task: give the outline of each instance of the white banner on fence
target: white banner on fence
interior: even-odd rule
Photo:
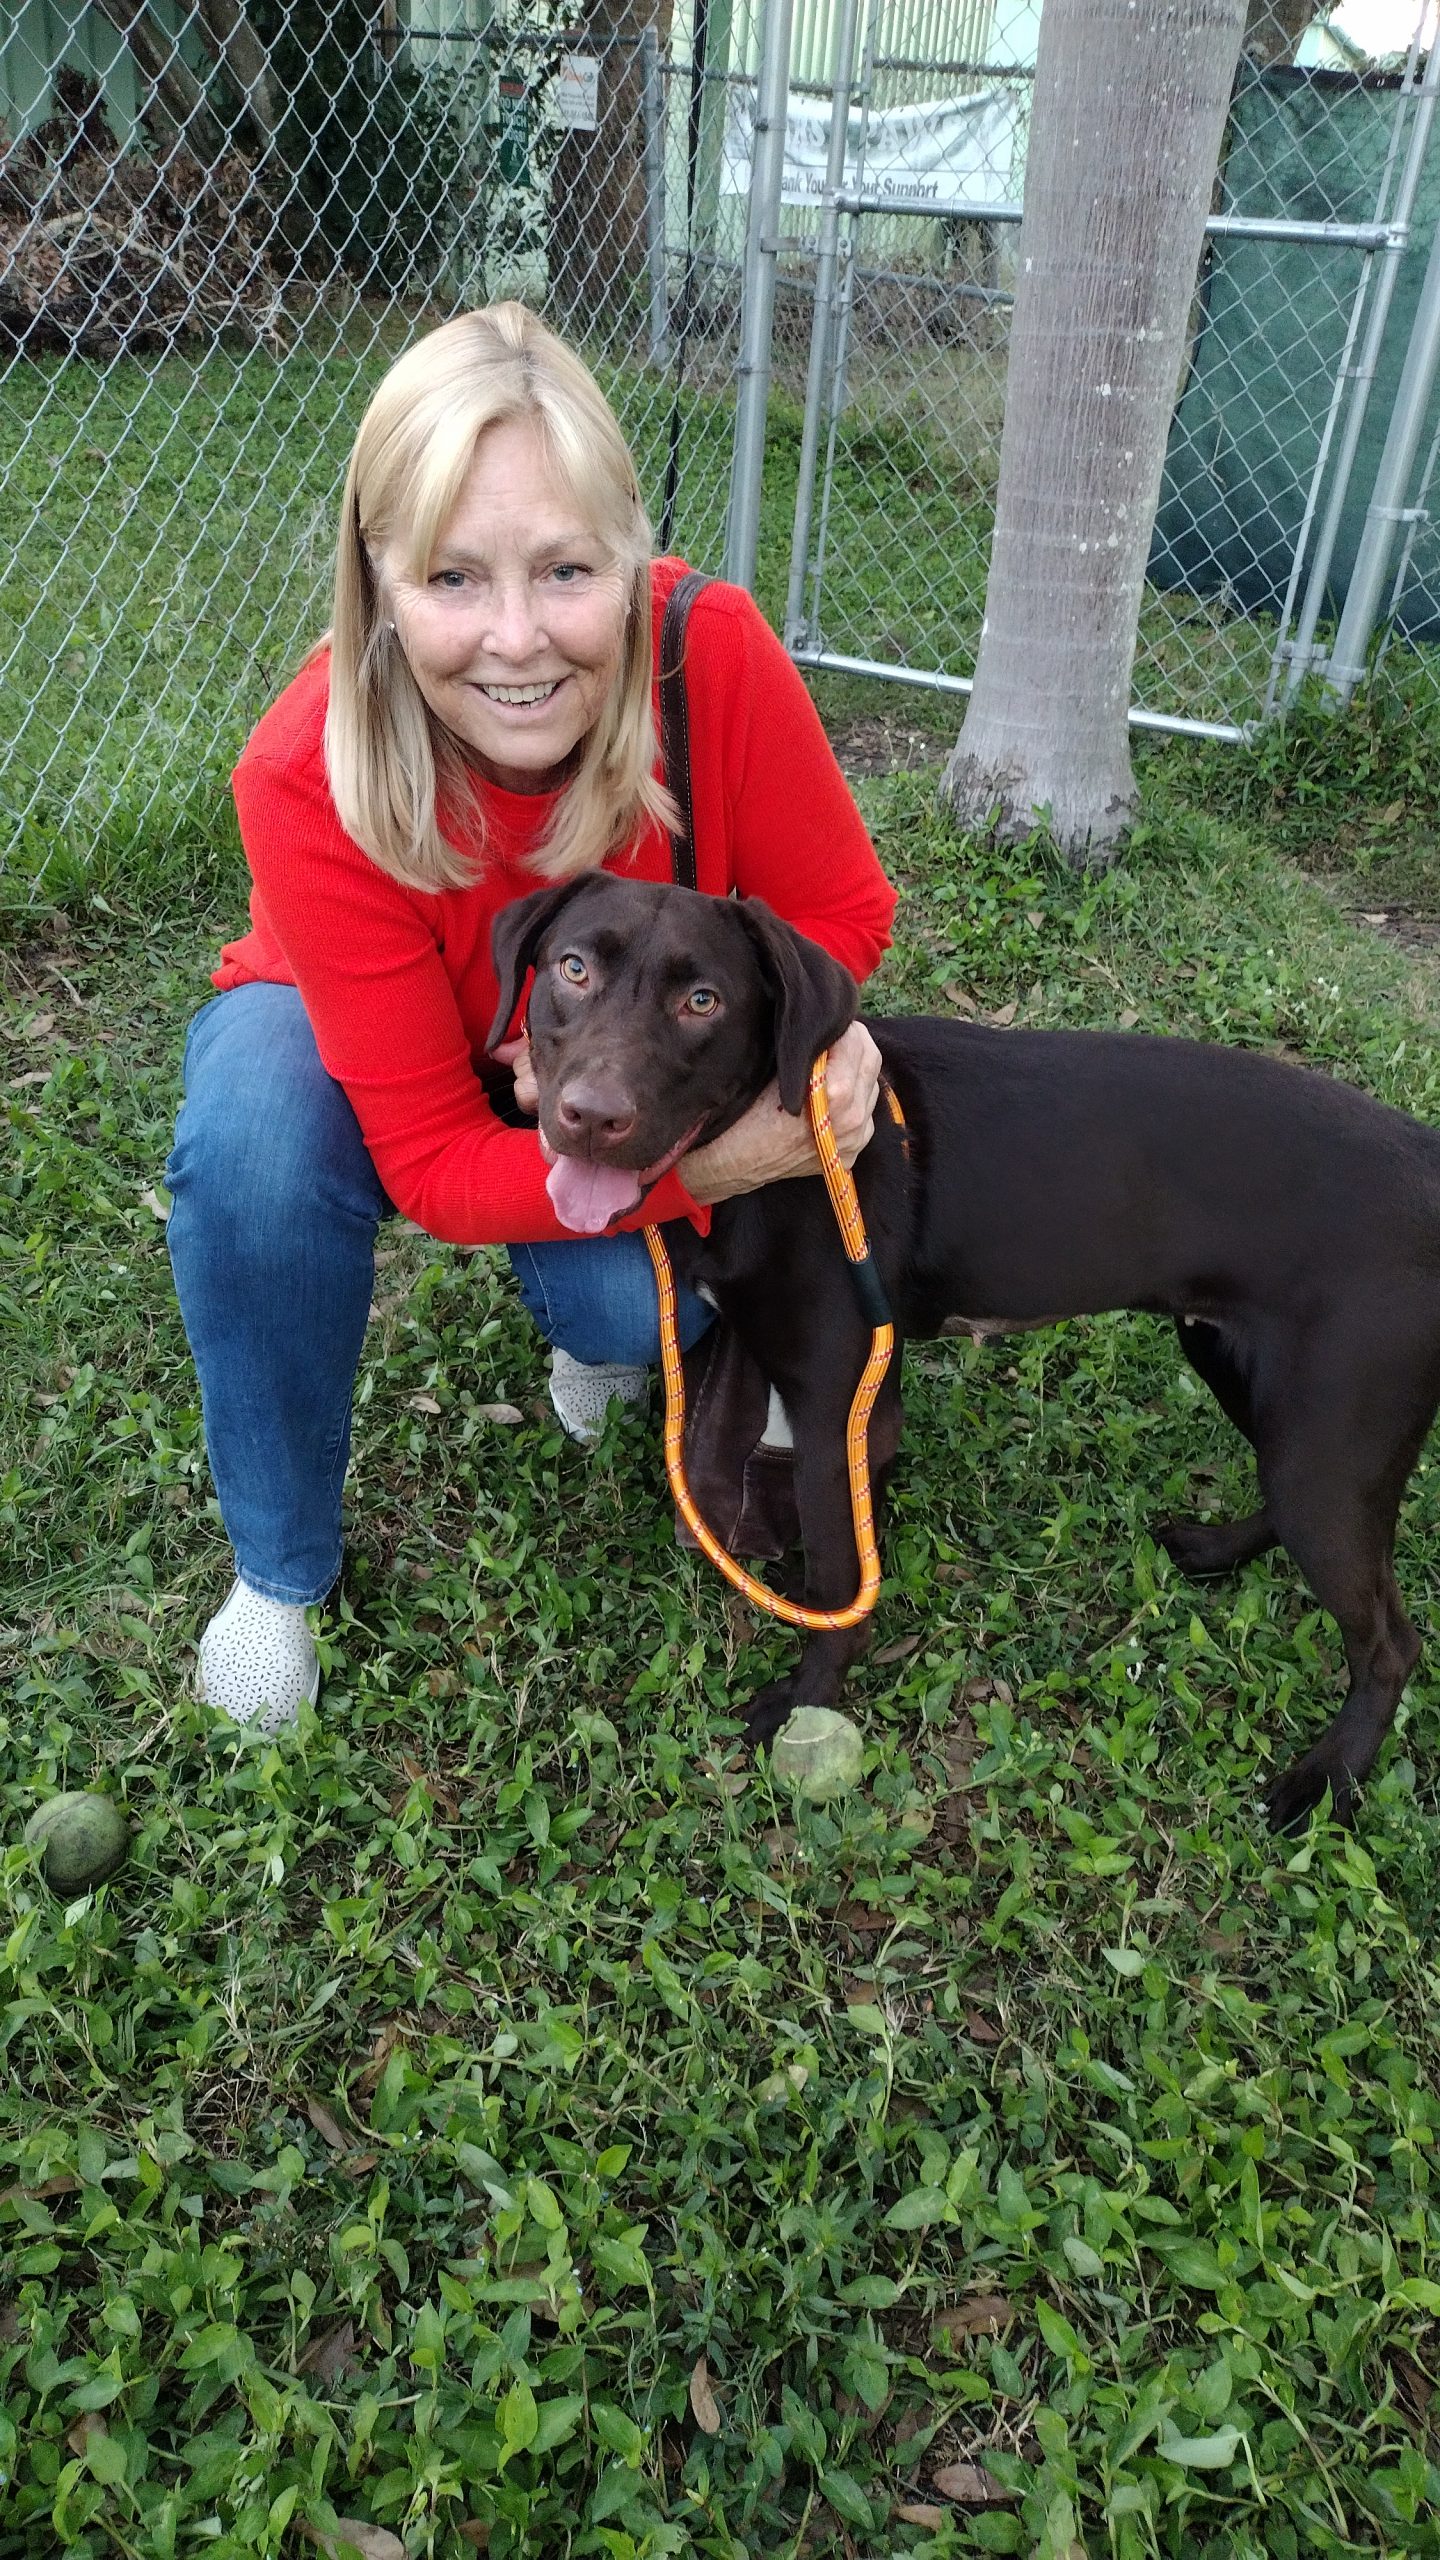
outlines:
[[[865,130],[864,189],[868,194],[927,203],[939,213],[961,213],[1009,199],[1017,130],[1017,102],[1009,90],[997,89],[954,100],[941,100],[871,112]],[[791,105],[787,118],[781,201],[789,206],[817,203],[824,191],[832,115],[831,106],[817,102]],[[728,98],[721,183],[723,194],[748,195],[752,181],[754,94],[732,91]],[[855,186],[862,117],[850,113],[844,185]]]

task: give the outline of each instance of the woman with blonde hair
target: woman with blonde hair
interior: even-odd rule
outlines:
[[[200,1693],[232,1720],[271,1732],[318,1695],[318,1661],[305,1610],[328,1594],[341,1565],[341,1493],[378,1222],[397,1209],[441,1241],[508,1245],[524,1300],[552,1345],[551,1398],[575,1438],[595,1437],[610,1398],[637,1399],[658,1346],[653,1281],[637,1227],[654,1219],[704,1219],[715,1201],[817,1168],[807,1128],[766,1095],[722,1138],[683,1157],[614,1233],[567,1241],[548,1195],[523,1038],[497,1051],[519,1109],[495,1108],[495,1067],[483,1050],[497,995],[489,938],[497,911],[542,883],[603,865],[643,879],[669,878],[674,810],[657,763],[655,634],[684,563],[655,559],[634,466],[615,417],[585,365],[531,313],[512,302],[453,319],[412,346],[381,383],[360,426],[342,498],[332,631],[259,723],[233,782],[252,885],[249,931],[222,951],[214,996],[191,1024],[170,1180],[173,1272],[201,1386],[208,1452],[237,1568],[232,1590],[200,1641]],[[894,901],[799,676],[743,591],[712,582],[693,604],[685,655],[698,887],[761,897],[863,979],[884,949]],[[831,1054],[830,1107],[847,1161],[868,1141],[879,1067],[873,1043],[857,1024]],[[710,1312],[691,1298],[682,1330],[693,1341]]]

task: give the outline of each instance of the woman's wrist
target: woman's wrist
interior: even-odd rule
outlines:
[[[697,1149],[679,1160],[676,1170],[688,1193],[699,1207],[710,1208],[752,1186],[737,1177],[734,1163],[726,1159],[725,1142],[722,1138]]]

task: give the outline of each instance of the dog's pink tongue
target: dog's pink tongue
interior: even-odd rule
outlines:
[[[561,1156],[550,1167],[546,1188],[558,1218],[568,1229],[587,1236],[603,1233],[614,1218],[637,1206],[643,1191],[636,1172],[610,1165]]]

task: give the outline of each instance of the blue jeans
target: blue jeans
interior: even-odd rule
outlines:
[[[200,1382],[208,1455],[238,1570],[250,1586],[284,1602],[309,1603],[325,1597],[341,1563],[341,1491],[349,1453],[353,1388],[370,1306],[376,1229],[392,1211],[346,1095],[322,1067],[301,998],[293,987],[253,983],[212,998],[191,1024],[185,1051],[185,1094],[166,1177],[173,1201],[167,1236],[182,1314]],[[522,1296],[545,1337],[582,1361],[646,1365],[659,1355],[654,1275],[639,1235],[511,1247]],[[687,1347],[713,1319],[710,1307],[681,1289],[680,1326]]]

